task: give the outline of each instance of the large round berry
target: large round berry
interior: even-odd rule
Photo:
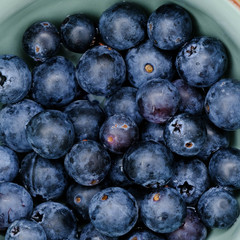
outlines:
[[[89,93],[96,95],[102,95],[107,96],[111,95],[119,89],[125,80],[126,68],[125,63],[121,55],[117,51],[106,46],[97,46],[91,49],[90,49],[83,54],[77,66],[76,75],[78,82],[82,89]]]
[[[145,38],[146,33],[146,29],[147,17],[143,10],[137,6],[132,3],[120,2],[122,3],[117,3],[113,5],[102,13],[99,22],[99,28],[101,36],[104,42],[108,45],[118,50],[125,50],[131,48],[135,46]]]

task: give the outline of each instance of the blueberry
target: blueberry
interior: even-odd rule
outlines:
[[[172,83],[165,79],[156,78],[148,81],[140,87],[137,93],[136,99],[139,109],[140,114],[148,121],[155,123],[163,123],[170,119],[176,112],[178,108],[180,97],[179,93],[176,87]]]
[[[65,109],[64,111],[68,116],[72,122],[73,123],[76,137],[79,140],[84,140],[86,139],[91,140],[95,140],[97,141],[99,137],[99,131],[102,124],[105,118],[103,111],[101,109],[98,104],[91,103],[90,101],[86,100],[76,100],[68,105]]]
[[[118,50],[125,50],[131,48],[135,46],[145,39],[146,34],[146,30],[147,17],[143,10],[134,4],[127,2],[120,2],[122,3],[117,3],[113,5],[102,13],[99,22],[99,28],[101,36],[104,42],[108,45]]]
[[[149,39],[148,41],[134,48],[130,49],[126,56],[126,64],[128,75],[128,80],[134,87],[138,88],[144,83],[151,79],[156,78],[160,78],[170,80],[172,79],[175,72],[174,68],[173,57],[153,46],[152,42]]]
[[[114,153],[120,154],[125,152],[130,146],[132,144],[138,140],[139,136],[139,131],[137,126],[135,122],[130,118],[125,115],[121,114],[116,114],[114,115],[109,117],[103,124],[100,129],[99,135],[102,143],[108,150]]]
[[[0,146],[0,183],[3,182],[12,182],[17,175],[19,170],[19,162],[18,157],[14,151],[13,151],[9,148],[5,146]]]
[[[32,96],[34,100],[46,107],[50,108],[57,107],[61,107],[66,105],[70,103],[74,99],[77,94],[77,82],[75,79],[75,67],[70,61],[65,58],[61,56],[56,56],[58,57],[53,57],[48,59],[43,63],[35,67],[32,74],[33,74]]]
[[[72,146],[74,142],[74,129],[73,125],[67,117],[67,115],[59,111],[55,110],[47,110],[42,112],[41,112],[33,117],[27,125],[26,130],[28,140],[30,144],[34,151],[44,158],[51,159],[56,159],[62,157],[69,151]]]
[[[207,229],[203,223],[201,221],[195,209],[189,208],[187,208],[187,215],[184,221],[184,223],[180,228],[169,234],[168,235],[168,240],[205,240],[207,237]]]
[[[89,50],[84,53],[80,59],[76,68],[76,77],[81,88],[87,92],[91,94],[98,95],[109,96],[113,94],[118,90],[119,90],[124,81],[125,81],[126,69],[125,63],[122,57],[117,51],[106,46],[96,46]]]
[[[173,152],[178,154],[182,156],[194,156],[198,154],[201,150],[207,138],[206,129],[205,125],[202,118],[200,116],[196,116],[185,113],[183,113],[174,116],[171,120],[167,122],[164,132],[164,138],[167,145]]]
[[[211,188],[202,195],[199,201],[197,206],[199,215],[204,224],[208,227],[213,228],[217,228],[226,229],[231,227],[234,223],[239,215],[239,205],[237,199],[234,198],[231,194],[224,190],[225,189],[219,188],[214,187],[212,188]]]
[[[28,93],[30,89],[32,81],[31,73],[26,63],[20,58],[16,56],[12,55],[3,55],[1,56],[0,57],[0,102],[3,104],[8,104],[15,103],[23,99]]]
[[[54,199],[60,197],[65,189],[67,184],[66,173],[65,175],[64,169],[61,163],[57,162],[53,162],[52,160],[45,159],[39,156],[35,153],[30,153],[24,157],[21,163],[21,167],[20,172],[23,184],[28,190],[30,194],[34,197],[41,196],[44,200]]]
[[[137,89],[132,87],[122,87],[122,88],[115,93],[115,94],[108,98],[106,100],[104,104],[104,109],[107,116],[111,116],[115,114],[124,114],[132,118],[133,121],[138,124],[142,121],[142,118],[138,111],[136,103],[136,97]]]
[[[232,131],[236,130],[240,128],[240,113],[239,108],[240,94],[240,83],[238,80],[230,79],[222,79],[214,84],[209,90],[206,96],[205,101],[205,108],[207,115],[212,122],[218,127],[227,131]]]
[[[57,202],[48,201],[40,204],[36,206],[32,214],[31,219],[31,220],[35,221],[38,225],[42,226],[47,236],[47,239],[54,240],[73,239],[73,238],[76,234],[77,227],[76,220],[76,219],[72,212],[69,208],[62,204]]]
[[[27,124],[28,124],[32,117],[44,110],[39,104],[29,99],[25,99],[17,103],[10,105],[8,105],[0,111],[0,131],[3,136],[4,143],[13,150],[17,152],[28,152],[32,150],[31,146],[28,142],[25,130]]]
[[[173,157],[170,151],[163,144],[149,141],[151,142],[139,142],[135,144],[125,153],[123,165],[126,175],[137,184],[139,184],[145,187],[155,187],[162,186],[168,183],[168,182],[172,176],[173,172]]]
[[[31,197],[29,193],[21,186],[17,184],[9,182],[3,182],[5,183],[0,183],[0,230],[5,230],[12,223],[16,220],[18,220],[22,218],[29,217],[32,212],[33,208],[33,202]]]
[[[124,189],[117,187],[113,187],[111,188],[107,188],[101,191],[94,195],[90,203],[89,209],[89,213],[91,222],[98,231],[103,234],[110,237],[116,237],[121,236],[127,233],[132,229],[136,222],[138,217],[138,208],[137,203],[134,197]]]
[[[20,219],[22,220],[17,220],[12,223],[9,227],[7,231],[5,236],[5,240],[34,240],[47,240],[47,238],[46,234],[44,230],[41,226],[34,222],[26,219]]]
[[[228,59],[225,48],[220,40],[210,37],[203,36],[201,37],[196,37],[186,44],[183,47],[179,52],[176,58],[176,67],[179,74],[182,79],[186,81],[189,85],[197,87],[208,87],[220,79],[226,70],[227,69]]]
[[[196,88],[187,84],[184,80],[180,79],[177,79],[172,82],[173,84],[178,90],[181,98],[179,106],[179,110],[180,112],[184,112],[195,115],[196,114],[200,114],[203,112],[204,106],[204,101],[205,97],[203,93],[200,88]]]
[[[23,35],[22,44],[24,51],[32,58],[36,61],[40,61],[42,62],[51,57],[57,54],[58,51],[60,46],[60,37],[57,28],[51,23],[46,21],[44,22],[37,22],[28,27],[25,31]]]
[[[61,25],[61,39],[63,43],[66,48],[73,52],[82,53],[86,51],[91,45],[94,41],[96,36],[96,30],[94,24],[91,20],[90,18],[83,14],[73,14],[75,15],[70,15],[65,18]]]
[[[187,212],[185,203],[181,197],[181,196],[176,190],[172,188],[166,187],[152,192],[149,194],[147,194],[141,203],[140,207],[141,213],[141,217],[145,225],[150,229],[155,232],[162,233],[169,233],[174,231],[180,227],[184,222],[185,217]]]
[[[170,185],[174,187],[180,194],[185,202],[190,205],[195,205],[202,194],[209,188],[210,184],[210,180],[208,174],[208,170],[205,164],[199,160],[197,158],[185,161],[182,160],[175,162],[174,171],[173,177],[171,178]]]
[[[165,240],[165,239],[162,235],[161,237],[156,235],[150,231],[148,230],[137,230],[135,231],[130,234],[128,234],[128,236],[124,239],[129,240],[154,240],[152,239],[157,240]]]
[[[192,32],[192,21],[190,16],[187,11],[183,8],[177,5],[173,4],[166,4],[161,6],[151,14],[148,20],[147,25],[147,29],[149,38],[154,44],[156,46],[161,49],[168,50],[174,50],[180,47],[191,38]]]
[[[86,140],[88,141],[83,141],[79,142],[73,146],[69,153],[66,155],[64,163],[67,173],[78,183],[85,186],[92,186],[97,184],[101,182],[106,176],[109,170],[111,165],[111,161],[110,157],[108,153],[100,144],[95,141],[91,140]]]

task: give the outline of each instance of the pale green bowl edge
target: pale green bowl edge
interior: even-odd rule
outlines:
[[[21,46],[21,40],[24,30],[32,23],[36,21],[43,20],[50,21],[59,26],[62,20],[68,15],[76,13],[85,13],[97,19],[103,11],[114,3],[120,1],[116,0],[50,0],[0,0],[1,5],[0,12],[0,55],[5,54],[15,54],[29,61],[28,57],[24,53]],[[146,1],[142,0],[129,0],[129,2],[136,2],[143,7],[150,13],[163,3],[173,2],[183,6],[190,12],[198,29],[197,33],[203,35],[207,35],[216,37],[223,41],[226,47],[229,49],[230,65],[228,76],[240,80],[240,23],[240,9],[230,0],[200,0],[171,0],[150,0]],[[237,222],[228,230],[213,230],[210,234],[207,240],[240,240],[240,217]],[[240,130],[233,134],[231,145],[240,148]],[[76,64],[80,56],[79,54],[75,54],[65,51],[64,54]],[[0,234],[0,240],[5,239]]]

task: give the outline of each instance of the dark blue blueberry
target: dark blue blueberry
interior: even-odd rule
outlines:
[[[217,228],[226,229],[231,227],[237,219],[239,215],[239,205],[237,199],[233,197],[230,193],[221,188],[217,188],[213,187],[215,188],[211,188],[202,195],[198,203],[198,212],[201,219],[204,224],[208,227],[213,228]]]
[[[92,199],[90,203],[89,209],[89,213],[91,222],[98,231],[103,234],[110,237],[116,237],[121,236],[129,232],[134,226],[138,218],[138,208],[137,203],[134,197],[124,189],[117,187],[113,187],[111,188],[107,188],[97,193]]]
[[[205,119],[207,134],[207,138],[201,150],[197,155],[197,157],[206,162],[210,158],[212,154],[218,150],[218,149],[228,147],[229,145],[230,135],[229,137],[229,132],[223,130],[217,127],[210,121],[206,119]]]
[[[28,143],[25,130],[26,126],[33,116],[34,116],[44,110],[38,103],[28,99],[26,99],[12,105],[8,105],[0,111],[0,131],[3,137],[4,143],[13,150],[17,152],[28,152],[32,150],[31,145]]]
[[[186,203],[191,205],[195,205],[200,196],[209,188],[210,184],[210,180],[208,174],[208,170],[205,164],[199,160],[195,158],[196,159],[190,159],[186,161],[181,160],[175,162],[174,171],[174,173],[171,179],[170,184],[172,186],[179,192],[183,199]]]
[[[47,240],[47,238],[46,234],[44,230],[41,226],[34,222],[26,219],[20,219],[22,220],[17,220],[12,223],[9,227],[7,231],[5,236],[5,240]]]
[[[184,223],[180,228],[169,234],[168,235],[168,240],[206,240],[207,236],[207,230],[206,226],[202,223],[195,209],[189,208],[187,208],[187,215],[184,221]]]
[[[96,95],[102,95],[107,96],[111,95],[121,88],[121,86],[125,80],[126,70],[125,62],[122,57],[117,51],[106,46],[97,46],[91,49],[90,49],[84,53],[80,59],[76,69],[76,75],[78,82],[82,89],[89,93]]]
[[[32,212],[33,208],[33,203],[32,199],[30,195],[26,190],[26,189],[19,185],[14,183],[8,182],[3,182],[5,183],[0,183],[0,231],[6,229],[12,223],[16,220],[18,220],[22,218],[29,217]]]
[[[40,204],[36,206],[32,214],[31,219],[37,223],[42,226],[47,236],[47,239],[52,240],[61,240],[65,239],[68,240],[72,240],[76,234],[77,226],[75,217],[70,209],[61,203],[48,201]]]
[[[168,50],[174,50],[180,47],[187,41],[191,38],[192,32],[192,21],[190,16],[187,11],[183,8],[177,5],[173,4],[166,4],[161,6],[151,14],[148,20],[147,27],[148,34],[149,38],[154,44],[156,46],[161,49]]]
[[[23,35],[22,43],[24,51],[32,58],[36,61],[42,61],[42,62],[51,57],[57,54],[58,51],[60,46],[60,37],[57,29],[52,23],[45,21],[47,22],[37,22],[28,27],[25,31]]]
[[[184,112],[195,115],[196,114],[200,114],[203,112],[204,106],[204,101],[205,97],[202,90],[189,85],[182,79],[177,79],[172,82],[176,87],[178,90],[181,98],[179,106],[179,110],[180,112]]]
[[[74,184],[70,185],[67,191],[67,200],[66,198],[67,203],[71,205],[76,211],[79,214],[80,218],[86,221],[89,221],[89,215],[88,210],[90,202],[90,201],[95,194],[101,191],[101,187],[98,185],[89,187],[85,186],[82,186],[78,184]]]
[[[228,63],[228,59],[225,48],[220,40],[210,37],[202,36],[204,37],[196,37],[186,44],[183,47],[179,52],[176,58],[176,67],[180,77],[188,83],[189,85],[197,87],[209,87],[214,83],[219,80],[226,70]]]
[[[61,56],[56,56],[58,57],[53,57],[48,59],[43,63],[35,67],[33,71],[33,76],[32,95],[33,99],[44,106],[49,108],[54,107],[59,107],[64,106],[70,103],[75,97],[77,93],[77,82],[75,79],[75,67],[70,61],[65,58]]]
[[[28,93],[30,89],[32,81],[31,73],[26,63],[20,58],[16,56],[10,55],[3,55],[1,56],[0,57],[0,102],[3,104],[8,104],[15,103],[23,99]]]
[[[107,98],[105,103],[104,104],[104,109],[107,115],[111,116],[115,114],[124,114],[132,118],[133,121],[138,124],[142,121],[142,118],[138,111],[136,103],[136,96],[137,90],[136,88],[128,87],[122,87],[122,88],[109,98]]]
[[[84,140],[74,145],[69,153],[66,155],[64,163],[67,173],[78,183],[85,186],[92,186],[97,184],[101,182],[106,176],[111,166],[111,159],[107,151],[98,143],[92,140]]]
[[[143,121],[139,128],[140,130],[140,139],[143,141],[153,141],[157,142],[164,143],[164,136],[163,136],[165,125],[161,124],[153,123],[147,121]]]
[[[68,116],[72,122],[75,130],[75,134],[77,139],[79,140],[83,140],[87,139],[91,140],[95,140],[97,141],[99,137],[99,131],[102,124],[105,118],[103,111],[101,109],[98,104],[91,103],[90,101],[86,100],[78,100],[73,102],[66,107],[64,111]]]
[[[27,125],[26,130],[27,138],[33,150],[41,156],[41,157],[49,159],[56,159],[64,156],[71,148],[74,142],[74,129],[73,125],[68,118],[66,114],[56,110],[48,110],[39,113],[33,117]]]
[[[164,137],[166,144],[173,152],[178,154],[182,156],[194,156],[198,154],[201,150],[207,138],[206,128],[203,120],[200,116],[196,116],[185,113],[183,113],[174,116],[166,125],[164,132]]]
[[[100,129],[99,135],[102,143],[108,150],[114,153],[120,154],[125,152],[130,146],[131,145],[138,140],[139,136],[139,132],[138,127],[134,121],[130,118],[125,115],[121,114],[116,114],[114,115],[109,117],[103,124]]]
[[[147,16],[141,8],[132,3],[127,2],[120,2],[122,3],[117,3],[113,5],[102,13],[99,22],[99,28],[101,36],[104,42],[108,45],[118,50],[125,50],[131,48],[135,46],[145,39],[146,33]]]
[[[205,101],[205,109],[208,117],[216,126],[220,128],[228,131],[232,131],[236,130],[240,128],[240,113],[239,109],[240,95],[240,81],[232,79],[222,79],[214,84],[209,90],[206,96]]]
[[[145,187],[155,187],[162,186],[168,183],[168,182],[172,176],[173,172],[173,157],[170,151],[163,144],[149,141],[151,142],[140,142],[135,144],[128,150],[124,156],[124,160],[123,164],[124,170],[127,176],[137,184],[139,184]]]
[[[19,164],[18,157],[15,152],[7,147],[3,146],[0,146],[0,183],[3,182],[11,182],[17,176],[19,169]]]
[[[152,42],[149,39],[147,42],[129,50],[126,56],[126,64],[128,75],[128,80],[133,86],[138,88],[144,83],[151,79],[156,78],[160,78],[164,79],[171,80],[175,72],[174,67],[173,58],[169,55],[164,52],[153,46]]]
[[[232,189],[240,189],[240,150],[236,148],[234,148],[228,147],[230,148],[226,148],[220,149],[214,153],[210,159],[209,166],[209,173],[211,178],[215,184],[225,187],[228,187]]]
[[[178,91],[176,87],[172,83],[165,79],[156,78],[148,81],[140,87],[137,93],[136,99],[139,109],[140,114],[148,121],[155,123],[163,123],[170,119],[177,111],[180,100],[180,96]]]
[[[187,211],[185,203],[181,197],[181,196],[176,190],[172,188],[167,187],[158,190],[146,195],[142,202],[140,206],[141,214],[142,219],[145,225],[150,229],[155,232],[162,233],[169,233],[174,231],[180,227],[184,222],[186,215]]]
[[[66,173],[65,175],[64,169],[61,163],[51,160],[45,159],[39,156],[35,153],[30,153],[25,156],[21,163],[21,167],[20,172],[23,184],[28,190],[30,194],[34,197],[39,196],[46,200],[53,199],[60,197],[65,189],[67,184]]]
[[[125,239],[126,240],[165,240],[165,238],[161,236],[161,237],[156,235],[152,232],[148,230],[137,230],[133,232],[132,233],[127,235]]]

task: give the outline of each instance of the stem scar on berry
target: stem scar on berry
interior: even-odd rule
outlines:
[[[104,201],[108,199],[108,196],[107,195],[103,195],[102,200]]]
[[[159,201],[160,199],[160,193],[158,193],[153,196],[153,201]]]
[[[154,67],[149,63],[147,63],[144,68],[147,73],[152,73],[154,71]]]

